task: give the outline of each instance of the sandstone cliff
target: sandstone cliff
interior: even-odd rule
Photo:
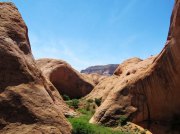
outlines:
[[[26,26],[22,18],[17,9],[13,4],[9,3],[4,3],[0,2],[0,134],[22,134],[29,133],[27,134],[42,133],[67,134],[71,134],[71,126],[64,117],[63,112],[70,110],[65,104],[62,99],[58,92],[54,87],[46,78],[42,76],[41,71],[37,68],[34,60],[32,55],[29,41],[28,36],[28,31]]]
[[[64,94],[69,96],[71,98],[78,98],[83,97],[89,93],[93,89],[94,85],[92,81],[89,78],[85,77],[81,74],[75,70],[67,63],[61,60],[49,59],[40,59],[36,61],[36,62],[38,66],[42,71],[45,76],[49,79],[62,95]]]
[[[118,64],[110,64],[108,65],[101,65],[93,66],[89,67],[84,70],[80,71],[82,72],[80,73],[91,74],[95,73],[100,75],[111,76],[114,72],[118,66]]]
[[[172,14],[170,28],[166,44],[164,48],[161,52],[157,57],[152,57],[144,61],[136,60],[136,63],[131,65],[121,64],[115,72],[115,76],[110,77],[109,80],[106,79],[99,84],[95,88],[91,93],[96,94],[94,90],[98,89],[97,90],[97,96],[103,98],[103,102],[89,122],[96,123],[108,125],[116,125],[121,115],[124,115],[130,119],[131,121],[149,129],[156,134],[164,134],[168,133],[179,134],[180,132],[179,124],[180,120],[180,101],[179,97],[180,91],[180,40],[180,0],[176,0],[174,9]]]

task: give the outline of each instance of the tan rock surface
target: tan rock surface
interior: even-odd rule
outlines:
[[[88,94],[93,89],[94,85],[91,80],[88,79],[81,74],[77,71],[72,68],[69,64],[61,60],[51,59],[40,59],[36,61],[36,62],[38,66],[42,71],[45,76],[49,79],[62,95],[64,94],[67,95],[72,98],[79,98],[84,96]]]
[[[144,60],[144,61],[138,58],[135,58],[129,59],[125,61],[121,64],[119,66],[116,70],[115,73],[116,75],[111,76],[104,79],[96,86],[95,87],[91,92],[91,93],[84,97],[88,100],[89,99],[101,98],[103,102],[109,94],[112,89],[113,91],[116,87],[117,88],[116,90],[118,90],[122,85],[126,85],[132,78],[137,77],[138,74],[139,76],[141,72],[141,75],[149,66],[150,65],[151,65],[154,58],[155,57],[151,57],[151,58]]]
[[[37,133],[70,134],[71,128],[70,124],[69,124],[62,113],[70,109],[66,106],[58,92],[54,87],[46,78],[42,76],[41,71],[37,68],[34,60],[31,53],[30,42],[29,44],[28,33],[27,28],[22,18],[17,9],[13,4],[9,3],[4,3],[0,2],[0,134],[24,134],[26,133],[31,134]]]
[[[96,73],[88,74],[86,74],[82,73],[83,76],[87,78],[85,79],[89,79],[90,82],[91,80],[94,84],[95,85],[96,85],[101,81],[108,77],[108,76],[101,75]]]
[[[179,97],[180,91],[180,40],[180,0],[176,0],[175,5],[172,16],[171,21],[170,29],[167,41],[165,46],[161,53],[154,59],[153,57],[144,61],[141,61],[131,67],[127,67],[127,68],[124,74],[123,67],[124,66],[120,66],[118,70],[114,73],[120,76],[113,76],[107,80],[107,79],[96,86],[94,90],[91,93],[99,87],[99,90],[105,95],[100,95],[104,98],[103,102],[89,122],[94,123],[98,123],[108,125],[113,125],[117,124],[120,117],[120,115],[126,115],[131,121],[151,130],[155,134],[164,134],[168,133],[179,134],[180,130],[178,122],[180,121],[180,101]],[[108,92],[103,93],[105,88]],[[110,88],[106,89],[108,85]]]

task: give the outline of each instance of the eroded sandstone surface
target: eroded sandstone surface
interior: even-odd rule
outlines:
[[[78,98],[83,97],[89,93],[90,93],[93,88],[94,88],[94,84],[89,78],[85,77],[77,71],[74,69],[67,63],[65,61],[53,59],[49,59],[45,58],[46,59],[40,59],[36,61],[36,62],[38,66],[42,71],[45,76],[49,79],[62,95],[67,95],[71,98]]]
[[[32,134],[36,133],[71,134],[71,127],[70,125],[64,116],[65,112],[69,111],[69,109],[63,101],[60,95],[55,87],[42,75],[41,71],[37,68],[33,57],[31,51],[31,49],[28,37],[28,31],[26,26],[23,20],[16,7],[11,3],[4,3],[0,2],[0,134],[26,134],[24,133]]]
[[[93,82],[94,85],[96,85],[103,80],[109,76],[101,75],[96,73],[88,74],[82,73],[83,76],[87,79],[88,79]]]

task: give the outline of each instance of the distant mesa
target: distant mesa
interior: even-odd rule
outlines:
[[[118,66],[118,64],[109,64],[107,65],[102,65],[92,66],[85,69],[81,71],[81,73],[90,74],[96,73],[97,74],[102,75],[109,76],[113,75],[114,72]]]

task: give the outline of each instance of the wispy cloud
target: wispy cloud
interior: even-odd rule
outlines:
[[[115,23],[116,21],[120,20],[125,16],[126,16],[128,12],[130,12],[133,7],[135,6],[138,1],[139,0],[129,0],[129,2],[127,2],[126,6],[124,8],[116,10],[115,13],[114,12],[111,18],[111,23]]]
[[[73,40],[73,43],[70,41],[62,39],[47,39],[45,40],[38,37],[37,35],[30,33],[29,35],[31,43],[32,51],[35,58],[35,59],[44,58],[52,58],[64,60],[68,62],[70,64],[76,69],[80,71],[81,70],[89,66],[101,63],[97,60],[87,60],[85,50],[90,46],[85,44],[87,43],[83,43],[78,41]],[[84,50],[84,51],[81,50],[85,49]],[[83,44],[80,44],[81,43]]]

